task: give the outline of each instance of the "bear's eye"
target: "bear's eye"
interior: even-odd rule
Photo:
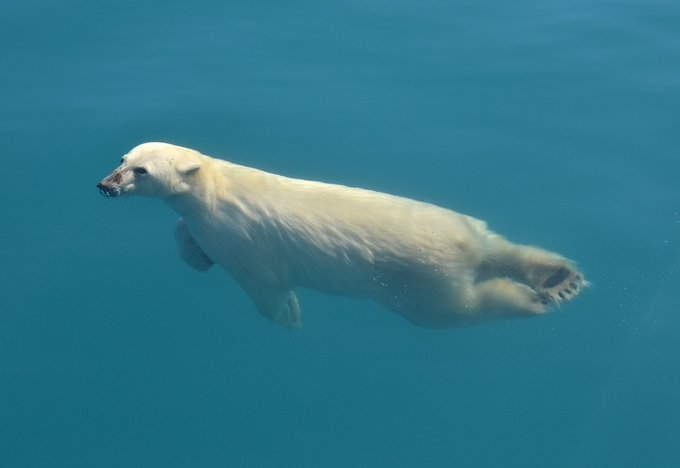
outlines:
[[[145,168],[141,167],[135,167],[133,170],[135,174],[137,174],[142,175],[147,174],[148,171]]]

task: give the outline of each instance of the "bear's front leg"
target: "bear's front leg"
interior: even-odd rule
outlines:
[[[240,278],[237,281],[252,300],[260,314],[275,323],[291,329],[298,329],[302,328],[302,319],[300,306],[296,295],[294,291],[272,286],[254,279],[244,280]]]

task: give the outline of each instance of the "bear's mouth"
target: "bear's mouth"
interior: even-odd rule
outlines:
[[[97,186],[101,195],[108,198],[114,198],[120,196],[122,192],[119,186],[114,186],[106,185],[100,182]]]

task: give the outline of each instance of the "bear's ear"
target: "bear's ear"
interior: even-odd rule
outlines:
[[[199,170],[201,166],[200,163],[196,162],[192,162],[181,166],[179,167],[178,168],[179,173],[185,176],[193,175],[194,174]]]

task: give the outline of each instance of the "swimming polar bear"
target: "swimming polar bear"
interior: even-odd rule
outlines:
[[[299,286],[337,295],[370,299],[419,326],[435,328],[463,326],[495,319],[536,316],[546,312],[550,304],[559,304],[575,298],[587,284],[573,264],[561,256],[535,247],[514,244],[487,229],[485,222],[427,203],[362,189],[284,177],[205,156],[194,150],[164,143],[147,143],[137,146],[121,159],[121,165],[97,185],[103,195],[110,197],[137,195],[159,198],[182,216],[174,230],[180,255],[189,266],[204,272],[216,263],[226,269],[250,297],[261,314],[276,323],[293,328],[301,327],[301,309],[294,289]]]

